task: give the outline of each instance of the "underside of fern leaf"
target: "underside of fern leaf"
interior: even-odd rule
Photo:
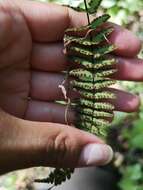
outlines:
[[[110,76],[116,72],[115,65],[115,60],[110,58],[109,59],[109,54],[113,52],[116,47],[108,42],[108,36],[112,33],[113,29],[109,28],[104,29],[99,27],[104,24],[109,18],[109,16],[105,14],[105,15],[99,17],[92,21],[86,28],[88,27],[88,30],[92,30],[89,36],[88,32],[82,37],[77,37],[75,27],[72,34],[72,29],[66,31],[65,38],[64,37],[66,51],[70,62],[76,64],[76,68],[70,70],[69,75],[74,78],[71,82],[72,90],[78,91],[81,96],[76,104],[77,106],[78,120],[76,124],[75,122],[76,127],[88,130],[88,132],[92,132],[99,136],[106,136],[106,130],[103,130],[104,127],[106,129],[109,124],[110,119],[113,115],[114,106],[110,103],[109,103],[108,99],[112,99],[116,98],[115,95],[108,90],[108,86],[115,84],[115,81],[110,79]],[[100,128],[102,126],[102,133]],[[79,30],[77,28],[77,33]]]
[[[112,105],[111,100],[116,98],[115,94],[110,91],[108,87],[111,85],[116,84],[114,80],[109,77],[116,72],[115,65],[116,64],[115,60],[108,55],[115,50],[115,46],[109,42],[108,37],[112,32],[114,28],[108,27],[104,28],[103,25],[107,22],[110,17],[109,15],[105,14],[95,19],[90,23],[89,14],[93,14],[97,12],[98,7],[100,6],[101,0],[92,0],[88,3],[84,0],[85,5],[88,19],[88,25],[77,28],[70,28],[65,31],[64,41],[65,51],[70,64],[74,63],[75,68],[73,68],[69,65],[68,75],[73,78],[70,84],[73,90],[78,92],[81,97],[73,102],[77,118],[74,124],[76,127],[94,134],[100,136],[106,136],[106,129],[113,117],[114,105]],[[55,169],[46,180],[39,180],[39,182],[45,182],[52,183],[55,185],[61,184],[65,180],[70,178],[73,169],[65,169]]]

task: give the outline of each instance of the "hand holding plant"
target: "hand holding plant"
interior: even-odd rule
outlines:
[[[64,31],[70,27],[79,27],[87,24],[86,14],[82,13],[78,13],[68,8],[50,4],[45,4],[31,1],[21,0],[4,0],[0,2],[0,23],[1,27],[0,34],[0,103],[1,110],[0,117],[0,162],[1,174],[7,172],[18,169],[36,166],[69,167],[78,167],[82,166],[97,165],[104,165],[112,159],[112,151],[110,147],[104,144],[104,142],[97,137],[69,126],[65,125],[65,106],[54,102],[65,98],[58,87],[64,79],[63,71],[67,69],[69,63],[63,53],[63,41]],[[118,72],[112,77],[118,80],[131,80],[139,81],[143,80],[143,61],[137,58],[141,45],[139,40],[130,32],[116,25],[112,24],[114,31],[109,39],[111,43],[115,44],[117,48],[112,56],[117,59],[117,66]],[[137,96],[115,89],[110,90],[116,94],[117,99],[112,102],[116,110],[126,112],[137,111],[139,104],[139,100]],[[71,109],[67,119],[72,123],[75,121],[75,113]],[[71,98],[75,98],[79,95],[70,91]]]

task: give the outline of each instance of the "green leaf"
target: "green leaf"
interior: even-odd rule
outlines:
[[[94,110],[95,108],[94,104],[95,103],[91,102],[85,105],[87,105],[88,106],[92,108],[93,108],[93,110],[88,108],[83,108],[78,110],[81,114],[90,115],[91,117],[100,118],[112,118],[113,116],[113,114],[106,112],[102,111],[98,111]]]
[[[88,38],[82,37],[80,39],[80,37],[65,35],[64,38],[64,42],[66,45],[66,43],[68,44],[75,43],[79,45],[88,46],[93,46],[97,45],[102,42],[105,41],[106,41],[108,35],[112,33],[113,31],[113,29],[111,28],[109,28],[105,29],[106,30],[100,32],[96,35],[92,37],[92,42],[89,36]]]
[[[103,15],[99,17],[98,17],[91,22],[90,27],[90,28],[94,30],[98,28],[96,27],[98,27],[105,23],[110,17],[108,14],[105,14]]]
[[[80,96],[81,94],[83,98],[84,97],[88,99],[98,100],[105,99],[115,99],[116,98],[115,94],[111,93],[113,92],[104,91],[102,92],[98,92],[94,93],[82,90],[79,89],[78,91],[80,94]]]
[[[93,102],[88,100],[82,99],[80,101],[80,105],[87,107],[90,107],[95,109],[96,110],[102,110],[100,111],[105,110],[111,111],[110,112],[114,110],[114,106],[112,104],[104,102],[100,103],[102,102]]]
[[[100,82],[102,81],[98,81],[98,84],[96,81],[94,84],[87,82],[81,82],[74,80],[70,82],[72,83],[71,84],[74,88],[78,89],[78,88],[91,91],[96,90],[100,90],[105,88],[116,83],[115,82],[114,80],[108,80],[107,82],[107,80]]]
[[[93,14],[95,14],[97,11],[102,1],[103,0],[92,0],[87,4],[89,5],[88,12],[88,13]]]
[[[69,56],[69,59],[70,61],[82,66],[84,66],[87,70],[90,69],[97,71],[96,70],[98,69],[107,68],[115,65],[116,64],[116,60],[114,59],[110,59],[105,57],[104,59],[97,59],[91,60],[87,60],[83,58],[73,56]]]
[[[79,47],[73,46],[69,47],[69,51],[71,51],[73,55],[77,54],[80,56],[78,57],[83,56],[84,56],[89,59],[91,59],[93,56],[93,59],[97,59],[102,57],[102,56],[112,52],[117,48],[113,45],[104,45],[106,46],[102,46],[99,48],[100,47],[94,48],[94,49],[92,52],[92,48]]]

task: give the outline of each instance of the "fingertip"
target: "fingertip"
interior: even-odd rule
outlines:
[[[117,111],[130,113],[138,111],[138,110],[140,106],[140,100],[139,96],[133,94],[128,92],[123,91],[118,89],[110,88],[111,93],[112,92],[116,95],[116,99],[108,101],[111,103],[115,106],[115,110]]]
[[[79,159],[78,166],[81,167],[90,166],[105,165],[109,163],[113,158],[113,151],[111,147],[105,144],[104,145],[102,144],[89,144],[85,146],[81,152]]]
[[[130,113],[138,111],[138,110],[140,106],[140,100],[138,96],[136,95],[128,94],[128,98],[129,99],[125,98],[125,101],[128,101],[126,103],[125,110],[123,111]],[[124,102],[123,100],[122,104]]]
[[[115,54],[121,56],[130,57],[134,57],[140,52],[141,48],[141,42],[139,38],[134,34],[130,31],[126,29],[122,28],[122,27],[115,24],[112,26],[114,27],[114,31],[113,32],[109,38],[110,42],[114,44],[118,48],[115,50]]]
[[[132,99],[132,101],[130,101],[128,105],[129,105],[128,110],[129,108],[129,112],[133,112],[138,111],[138,110],[140,106],[140,102],[141,104],[139,96],[135,95],[134,96]]]

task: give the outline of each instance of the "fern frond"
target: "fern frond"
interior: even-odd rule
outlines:
[[[109,54],[113,52],[117,48],[108,41],[108,36],[112,33],[113,29],[111,28],[107,28],[101,27],[106,23],[110,17],[109,15],[105,14],[97,18],[90,22],[90,14],[95,14],[102,0],[91,0],[88,2],[84,0],[85,8],[87,15],[88,25],[77,28],[70,28],[65,31],[64,44],[65,48],[65,52],[70,61],[69,62],[75,63],[78,68],[74,69],[70,66],[66,74],[73,77],[70,84],[73,89],[77,91],[81,96],[76,102],[75,100],[70,104],[74,104],[77,118],[76,119],[75,126],[82,129],[97,135],[102,136],[106,136],[106,131],[107,127],[110,123],[109,121],[113,116],[114,106],[107,100],[116,98],[115,94],[111,92],[108,89],[108,87],[116,82],[112,79],[109,79],[111,75],[116,72],[116,62],[114,58],[110,58]],[[62,169],[57,168],[51,173],[47,179],[47,182],[57,185],[70,178],[73,171],[72,169]],[[103,45],[105,41],[107,45]],[[81,10],[80,8],[77,9]],[[66,118],[66,112],[65,115]]]

